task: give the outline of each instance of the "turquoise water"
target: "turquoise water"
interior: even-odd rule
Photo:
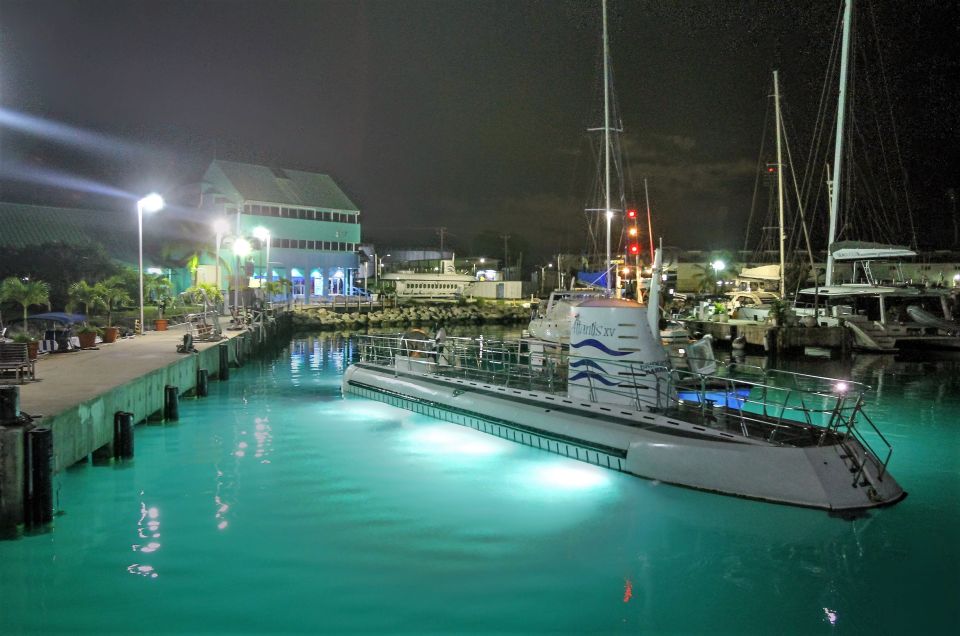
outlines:
[[[853,374],[878,388],[870,414],[896,447],[891,471],[911,494],[903,503],[850,522],[821,512],[759,503],[657,484],[566,459],[374,402],[340,398],[340,376],[351,346],[343,339],[298,339],[275,360],[249,364],[224,383],[212,383],[210,398],[182,401],[180,423],[137,427],[136,459],[124,465],[76,465],[56,480],[60,514],[51,531],[0,543],[0,633],[196,633],[360,632],[399,633],[734,633],[869,634],[953,632],[960,622],[960,491],[960,367],[953,363],[901,363],[888,358],[857,359]]]

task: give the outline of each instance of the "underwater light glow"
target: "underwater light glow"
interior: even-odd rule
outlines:
[[[454,453],[477,456],[487,456],[499,454],[505,452],[505,441],[498,444],[500,440],[483,434],[461,429],[435,427],[413,431],[410,437],[417,444],[433,446],[435,450],[445,453]]]
[[[533,477],[536,482],[543,486],[574,490],[582,490],[604,486],[609,483],[609,478],[604,469],[579,462],[575,463],[565,463],[553,463],[535,468]]]

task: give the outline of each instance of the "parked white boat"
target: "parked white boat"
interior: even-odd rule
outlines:
[[[552,452],[637,476],[703,490],[773,502],[838,511],[846,511],[893,504],[906,495],[887,469],[892,449],[863,410],[866,387],[853,382],[737,366],[736,372],[715,363],[716,373],[673,369],[660,341],[651,329],[645,305],[618,299],[590,299],[577,306],[569,348],[531,350],[526,343],[447,338],[438,350],[433,342],[381,336],[359,337],[359,360],[345,371],[342,392],[378,400]],[[870,443],[859,428],[870,429]]]
[[[453,259],[439,260],[439,264],[426,270],[414,268],[382,274],[381,279],[385,284],[390,286],[398,299],[423,299],[440,300],[447,299],[454,300],[462,297],[468,292],[471,285],[476,281],[472,275],[458,273],[455,268]]]

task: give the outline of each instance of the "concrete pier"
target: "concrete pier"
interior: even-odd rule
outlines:
[[[36,365],[37,380],[20,385],[20,411],[35,418],[32,424],[0,426],[0,527],[10,527],[23,523],[24,435],[34,425],[53,429],[54,449],[54,471],[59,472],[99,450],[113,454],[114,415],[118,410],[132,413],[135,422],[140,423],[164,408],[164,390],[167,385],[178,386],[181,393],[192,392],[196,386],[199,369],[208,369],[210,377],[221,376],[219,344],[226,343],[228,348],[227,364],[234,366],[251,356],[254,350],[277,331],[277,323],[271,323],[270,328],[225,332],[225,339],[218,342],[194,342],[197,353],[177,353],[177,345],[183,342],[184,330],[175,328],[164,332],[149,332],[142,336],[102,345],[97,349],[41,356]],[[288,325],[287,317],[280,320]]]

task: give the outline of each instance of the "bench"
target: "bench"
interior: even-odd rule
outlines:
[[[35,371],[34,362],[29,359],[28,346],[26,343],[0,343],[0,371],[12,370],[16,372],[19,382],[23,383],[25,374],[29,373],[31,379],[35,379]]]

